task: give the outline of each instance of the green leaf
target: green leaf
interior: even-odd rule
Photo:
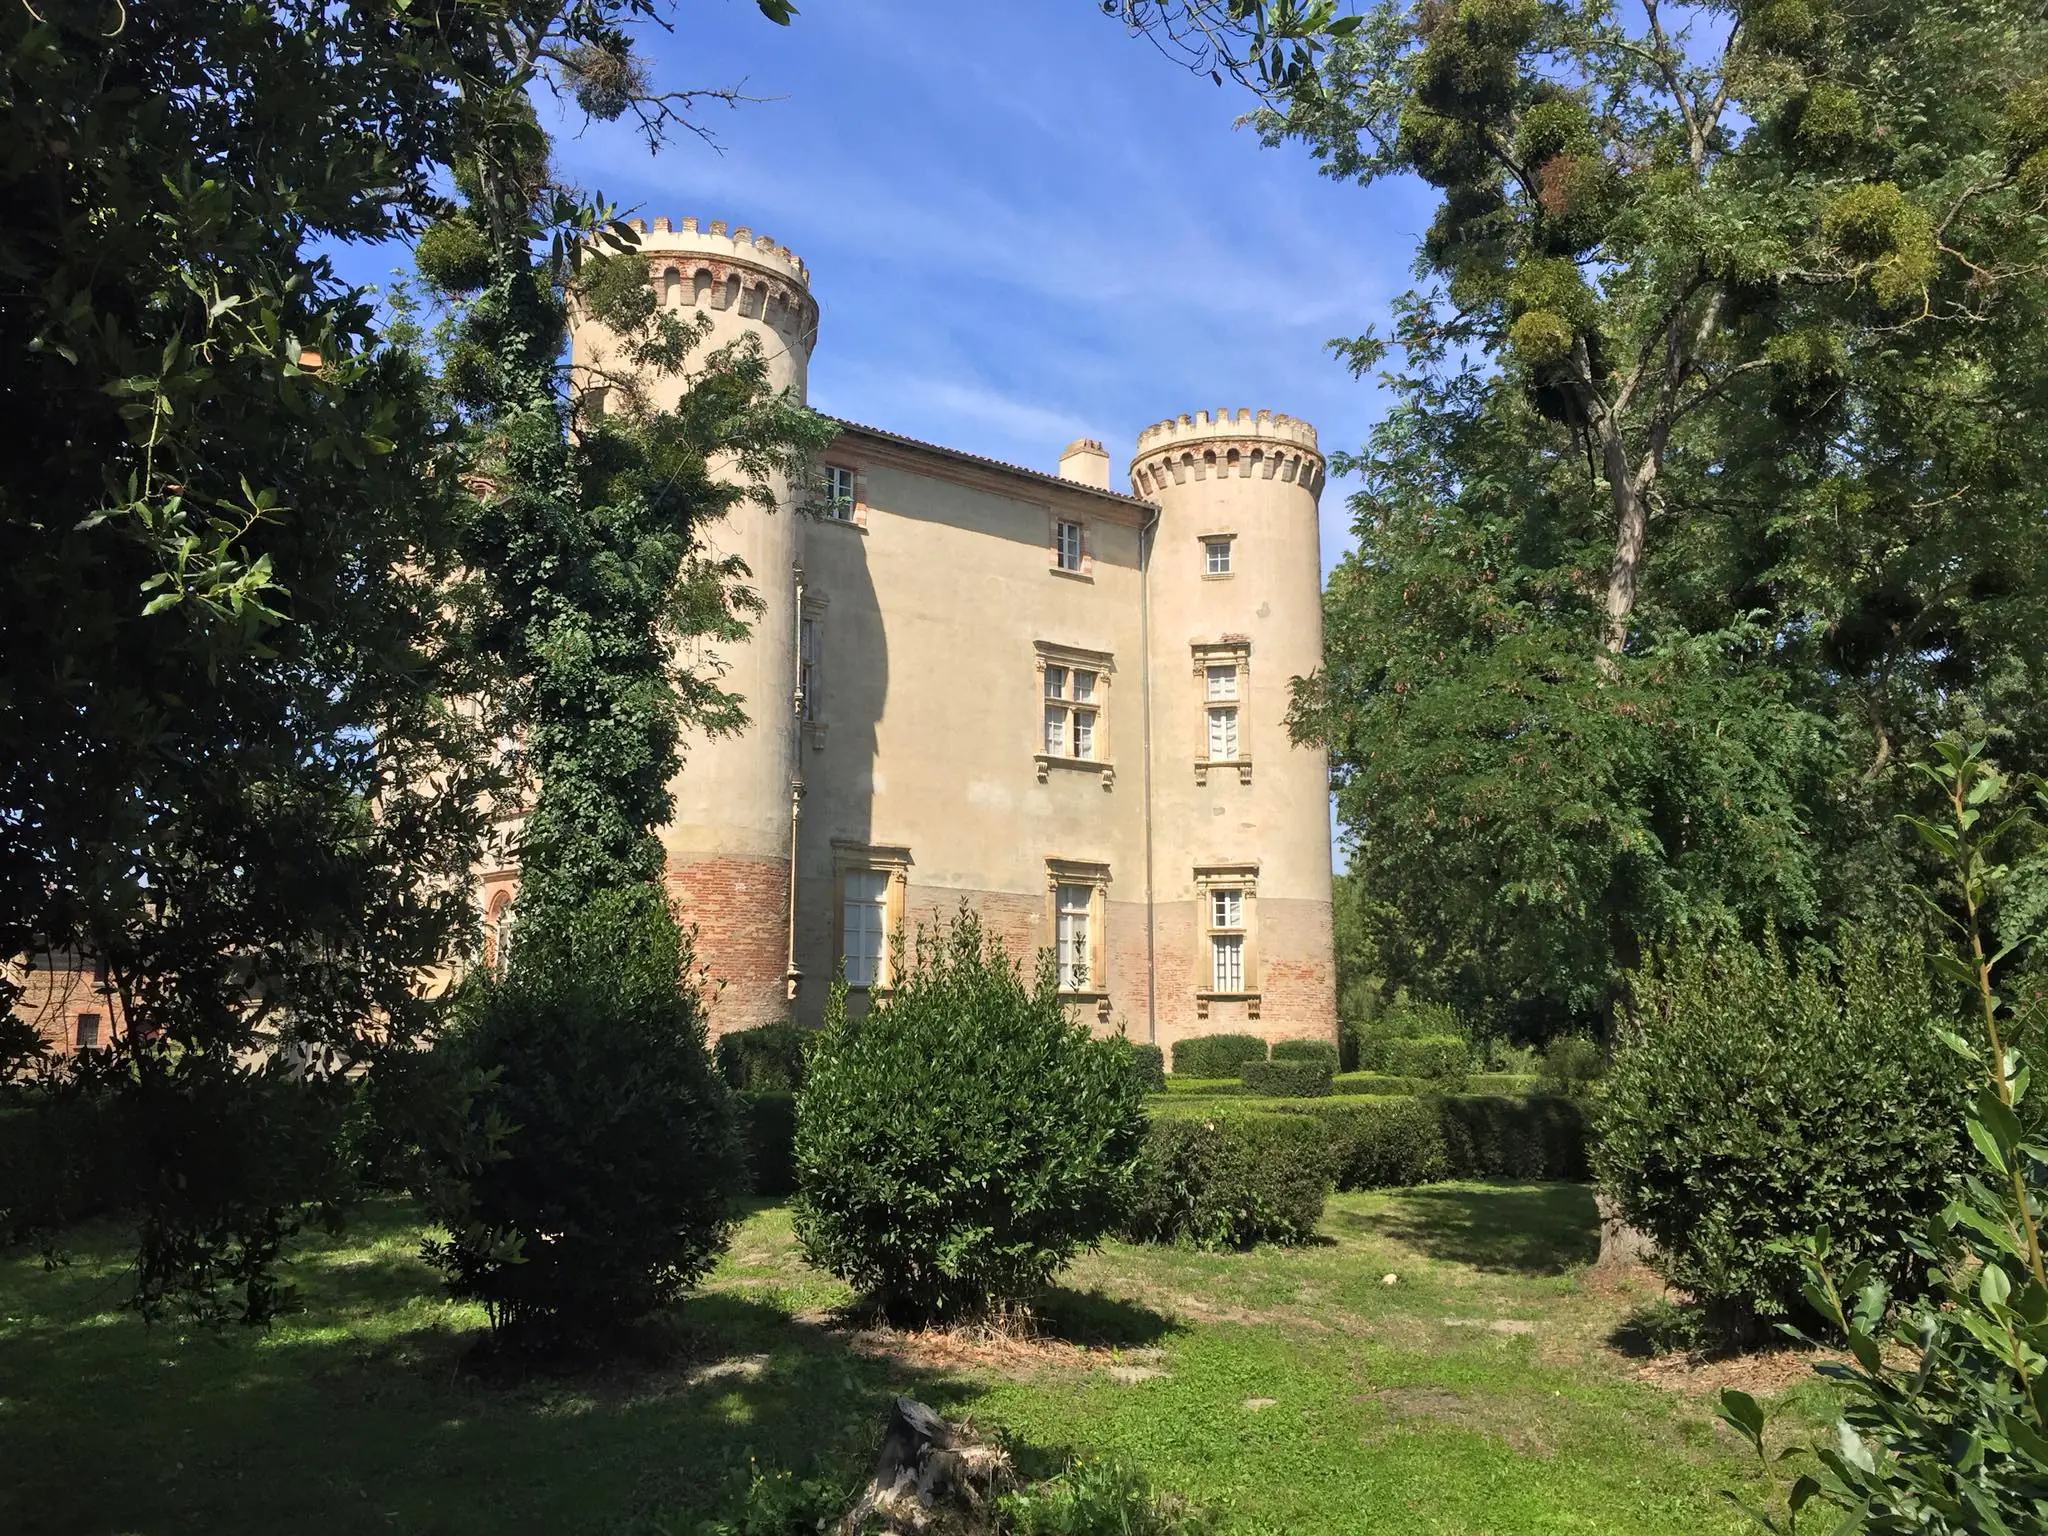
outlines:
[[[1719,1417],[1745,1438],[1761,1456],[1763,1450],[1762,1439],[1766,1421],[1764,1410],[1752,1395],[1736,1389],[1723,1389],[1719,1396]]]

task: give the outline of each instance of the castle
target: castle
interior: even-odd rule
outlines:
[[[664,841],[671,892],[718,987],[710,1018],[719,1033],[791,1016],[815,1023],[839,966],[859,1001],[891,985],[892,936],[949,916],[965,898],[1019,958],[1054,949],[1062,988],[1082,1018],[1147,1043],[1218,1031],[1336,1038],[1327,767],[1322,751],[1289,740],[1289,679],[1320,664],[1321,620],[1317,503],[1325,472],[1312,426],[1282,415],[1244,410],[1187,414],[1144,430],[1129,465],[1130,494],[1112,489],[1110,455],[1092,439],[1069,444],[1051,475],[848,422],[821,461],[817,487],[780,487],[784,511],[736,513],[714,542],[744,560],[767,607],[748,642],[691,659],[724,667],[723,686],[745,697],[750,723],[741,736],[690,742]],[[660,301],[709,315],[714,347],[751,330],[764,345],[775,383],[803,398],[819,317],[803,262],[745,227],[634,222]],[[587,383],[616,356],[617,338],[586,320],[572,326],[571,367]],[[517,869],[485,871],[479,892],[489,934],[509,920]]]

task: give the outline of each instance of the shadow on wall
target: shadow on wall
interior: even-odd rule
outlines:
[[[892,679],[888,640],[869,563],[869,534],[863,529],[812,517],[801,528],[806,588],[803,636],[811,684],[799,736],[799,771],[806,786],[798,832],[797,965],[802,975],[796,1007],[798,1019],[814,1027],[819,1021],[840,958],[841,874],[849,872],[892,878],[891,867],[876,862],[873,810],[879,727]],[[849,1012],[862,1011],[867,993],[849,994]]]

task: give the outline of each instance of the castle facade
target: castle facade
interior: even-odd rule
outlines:
[[[948,917],[965,899],[1024,962],[1049,947],[1076,1015],[1145,1043],[1221,1031],[1335,1039],[1327,760],[1288,737],[1289,680],[1320,664],[1321,617],[1317,503],[1326,472],[1312,426],[1282,415],[1241,410],[1184,414],[1144,430],[1128,463],[1129,493],[1112,488],[1111,455],[1092,439],[1069,444],[1051,475],[846,421],[811,487],[784,487],[780,513],[743,510],[715,532],[719,551],[742,556],[767,607],[748,642],[693,654],[744,699],[750,723],[741,736],[689,742],[664,840],[671,892],[716,985],[710,1019],[719,1033],[791,1016],[815,1023],[840,966],[859,1001],[885,994],[893,979],[892,936]],[[662,302],[710,316],[714,346],[754,332],[780,384],[803,396],[819,318],[803,262],[749,229],[655,219],[640,243]],[[616,337],[587,321],[572,330],[572,364],[588,380],[616,355]],[[478,892],[489,932],[509,921],[517,868],[483,871]]]

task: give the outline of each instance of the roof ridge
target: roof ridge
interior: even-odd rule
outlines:
[[[1026,466],[912,437],[868,424],[835,417],[835,421],[844,429],[863,433],[898,444],[926,449],[957,459],[1025,476],[1035,480],[1093,496],[1107,498],[1129,506],[1150,507],[1155,504],[1136,495],[1090,485]]]

